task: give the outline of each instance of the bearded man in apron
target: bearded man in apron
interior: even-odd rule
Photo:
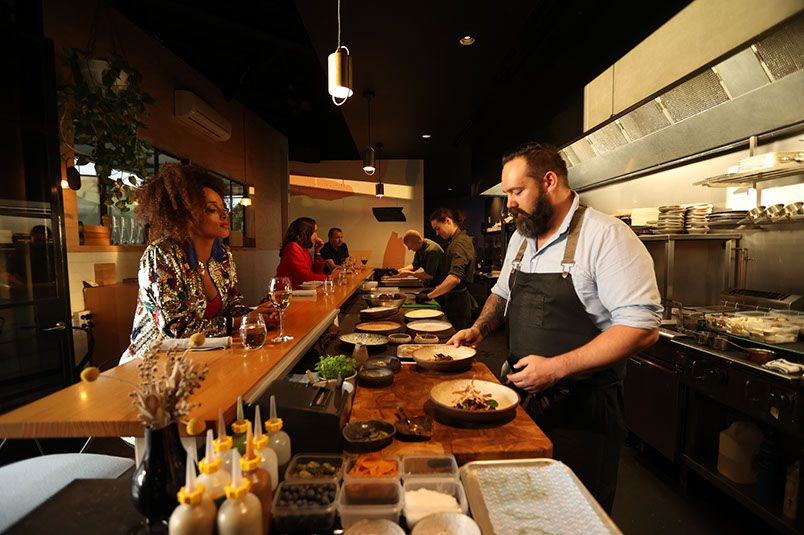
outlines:
[[[569,188],[566,164],[553,146],[530,143],[503,156],[502,186],[517,228],[509,243],[501,275],[475,324],[451,337],[450,344],[477,346],[488,333],[508,320],[510,324],[509,355],[502,373],[519,392],[526,410],[553,442],[555,458],[568,464],[606,511],[612,511],[620,452],[624,433],[622,388],[627,358],[657,342],[662,309],[651,257],[637,236],[619,220],[582,205],[577,194]]]

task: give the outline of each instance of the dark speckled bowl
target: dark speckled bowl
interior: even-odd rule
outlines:
[[[401,362],[399,358],[394,356],[382,356],[369,359],[364,363],[364,369],[383,368],[387,368],[396,373],[401,367]]]
[[[358,374],[358,383],[360,386],[377,388],[387,386],[393,383],[394,377],[394,373],[391,369],[383,367],[378,368],[369,368],[361,370]]]

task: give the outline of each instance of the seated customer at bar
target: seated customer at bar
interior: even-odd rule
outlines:
[[[276,272],[276,277],[288,277],[294,290],[299,288],[301,283],[309,281],[322,281],[328,278],[324,273],[325,262],[320,252],[325,243],[317,236],[317,224],[315,220],[305,217],[300,217],[290,224],[284,237],[280,250],[281,259]],[[314,260],[309,253],[309,248],[314,248],[315,252]]]
[[[399,276],[413,276],[422,280],[427,281],[437,278],[442,263],[442,259],[444,252],[441,246],[435,242],[427,238],[423,238],[419,232],[415,230],[408,230],[403,237],[403,242],[409,250],[414,252],[414,257],[412,263],[400,269]]]
[[[121,358],[120,364],[141,356],[152,342],[160,338],[186,338],[197,332],[213,337],[229,335],[238,328],[243,315],[250,311],[242,303],[242,297],[238,291],[235,265],[230,249],[221,241],[229,236],[229,215],[223,202],[225,188],[221,179],[195,165],[163,164],[157,176],[146,179],[135,192],[139,215],[149,222],[151,242],[141,257],[138,276],[139,290],[130,345]],[[256,310],[270,317],[276,312],[266,304]]]
[[[334,227],[328,231],[328,242],[324,244],[320,252],[325,262],[324,273],[328,274],[337,268],[335,266],[342,266],[345,260],[349,258],[349,253],[347,245],[343,241],[343,232],[340,228]]]

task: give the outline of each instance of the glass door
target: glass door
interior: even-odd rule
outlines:
[[[3,163],[0,193],[0,413],[34,400],[70,384],[74,378],[74,364],[64,236],[63,209],[60,188],[60,163],[55,95],[53,43],[18,23],[6,21],[0,34],[0,53],[8,76],[0,87],[0,159]]]

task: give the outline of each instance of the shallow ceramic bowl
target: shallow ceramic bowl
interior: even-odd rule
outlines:
[[[360,318],[365,321],[368,320],[382,320],[394,315],[398,312],[398,308],[390,306],[382,306],[378,307],[372,307],[364,309],[359,312]]]
[[[405,333],[395,333],[388,336],[390,344],[399,345],[409,343],[412,339],[410,335]]]
[[[376,450],[381,449],[391,443],[396,433],[394,426],[388,422],[377,420],[365,420],[352,422],[343,427],[342,434],[347,443],[358,449],[365,450]],[[380,439],[372,439],[366,438],[373,430],[384,431],[389,435]]]
[[[413,340],[414,344],[439,344],[439,337],[433,334],[416,334]]]
[[[355,327],[356,330],[361,332],[381,334],[389,334],[397,331],[403,326],[399,323],[391,321],[372,321],[370,322],[358,323]]]
[[[449,418],[470,422],[486,423],[504,419],[514,413],[520,401],[519,395],[512,389],[498,383],[481,380],[474,380],[474,386],[483,394],[492,394],[491,398],[498,402],[498,406],[495,410],[479,411],[458,408],[454,406],[460,398],[462,393],[472,380],[468,379],[458,379],[439,383],[430,389],[430,398],[437,412]]]
[[[401,362],[399,358],[394,356],[382,356],[369,359],[363,365],[365,369],[378,368],[385,368],[389,369],[393,372],[397,372],[401,367]]]
[[[343,535],[405,535],[405,531],[397,524],[387,519],[362,519],[346,530]]]
[[[434,534],[445,535],[481,535],[481,530],[472,518],[467,515],[460,513],[436,513],[426,516],[416,523],[410,535],[430,535]]]
[[[398,293],[390,294],[386,294],[394,297],[391,299],[384,299],[379,297],[382,295],[387,295],[379,292],[363,296],[363,297],[370,305],[371,307],[388,306],[392,306],[399,309],[405,302],[408,297],[404,294]]]
[[[388,339],[385,335],[366,333],[350,333],[339,336],[339,340],[344,343],[352,345],[361,344],[368,346],[380,346],[388,343]]]
[[[442,311],[435,309],[424,309],[416,309],[406,312],[404,316],[406,321],[425,320],[435,320],[440,319],[444,317],[444,313]]]
[[[394,373],[390,368],[384,367],[378,367],[376,368],[367,368],[360,371],[357,375],[359,385],[363,387],[379,388],[388,386],[393,383],[394,377]]]
[[[451,371],[465,369],[470,366],[474,360],[476,353],[476,349],[466,346],[456,347],[451,345],[439,344],[421,348],[413,352],[412,357],[417,364],[423,368],[440,371]],[[435,360],[435,354],[449,355],[453,360]]]
[[[413,321],[407,324],[408,331],[413,334],[431,334],[437,336],[443,336],[450,332],[453,327],[451,323],[445,321],[431,320],[416,320],[418,321]]]
[[[398,420],[394,423],[397,433],[397,438],[409,441],[425,441],[431,438],[433,430],[433,420],[429,417],[425,415],[411,418],[410,421],[418,429],[418,433],[411,432],[408,421],[402,419]]]

